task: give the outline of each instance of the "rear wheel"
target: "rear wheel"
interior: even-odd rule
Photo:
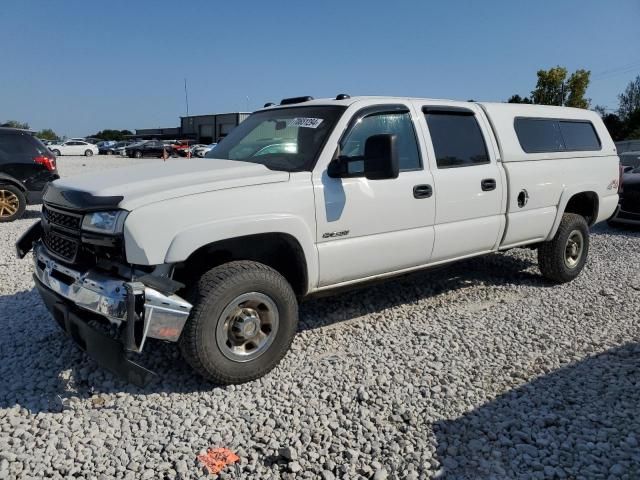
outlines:
[[[585,218],[577,214],[565,213],[554,237],[551,241],[541,243],[538,249],[538,256],[539,268],[545,277],[555,282],[564,283],[572,280],[578,276],[586,263],[589,247],[589,230]]]
[[[85,149],[84,155],[87,157],[89,157],[93,155],[93,151],[89,149],[87,149],[86,151]]]
[[[180,339],[181,350],[188,363],[204,377],[216,383],[225,384],[243,383],[260,377],[274,368],[287,352],[296,332],[298,319],[297,300],[291,287],[284,277],[266,265],[250,261],[234,261],[214,268],[203,275],[194,290],[194,306]]]
[[[25,211],[26,205],[26,199],[22,191],[18,188],[12,185],[0,184],[0,222],[11,222],[21,217]]]

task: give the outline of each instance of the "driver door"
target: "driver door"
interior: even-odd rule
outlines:
[[[362,157],[365,143],[368,137],[378,134],[395,134],[400,163],[400,174],[396,179],[368,180],[363,176],[364,162],[350,162],[349,178],[332,178],[328,176],[327,165],[314,171],[313,181],[316,201],[317,241],[319,260],[319,287],[373,277],[426,264],[430,258],[434,240],[435,203],[430,191],[433,181],[430,171],[425,166],[426,154],[417,140],[415,116],[407,105],[392,104],[367,107],[355,113],[337,147],[337,153],[342,157]]]

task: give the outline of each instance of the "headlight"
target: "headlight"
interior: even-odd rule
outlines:
[[[82,226],[82,230],[111,234],[122,233],[124,221],[128,212],[121,210],[116,210],[114,211],[102,211],[86,214],[83,219]]]

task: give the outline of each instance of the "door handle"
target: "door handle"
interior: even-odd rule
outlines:
[[[416,199],[428,198],[432,196],[433,192],[432,186],[427,184],[423,184],[421,185],[417,185],[413,187],[413,194]]]
[[[483,191],[491,191],[496,189],[496,180],[491,178],[489,179],[483,179],[481,182],[481,187]]]

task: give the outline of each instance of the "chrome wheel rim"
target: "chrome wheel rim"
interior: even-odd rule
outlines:
[[[6,190],[0,190],[0,217],[5,218],[10,217],[16,214],[19,208],[19,200],[17,196],[13,192]]]
[[[569,268],[575,268],[580,261],[583,253],[584,247],[584,237],[581,231],[577,230],[573,230],[568,237],[567,243],[565,247],[565,265]]]
[[[249,292],[241,295],[232,300],[224,309],[218,321],[216,332],[217,345],[225,357],[236,362],[247,362],[255,359],[264,354],[273,342],[277,333],[279,322],[279,316],[276,304],[270,297],[258,292]]]

